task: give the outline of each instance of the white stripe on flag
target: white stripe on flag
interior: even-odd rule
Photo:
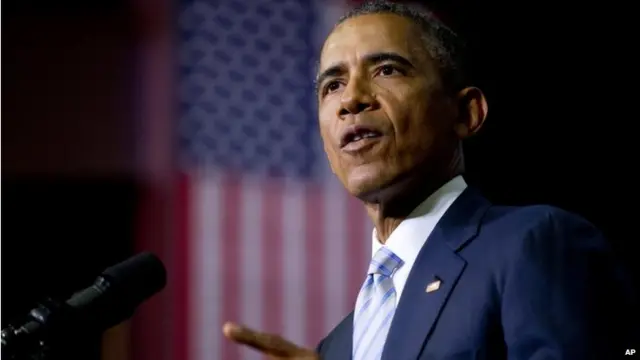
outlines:
[[[325,182],[324,189],[325,214],[324,219],[325,234],[324,277],[324,282],[319,284],[325,287],[323,292],[324,300],[324,323],[322,326],[325,335],[345,316],[345,309],[349,308],[345,305],[346,294],[346,274],[348,270],[347,257],[347,241],[356,241],[358,240],[345,238],[346,226],[357,226],[357,224],[346,224],[347,216],[344,198],[348,195],[344,192],[342,185],[334,178]]]
[[[282,225],[283,229],[283,249],[284,253],[283,276],[283,286],[284,292],[283,297],[284,337],[297,344],[303,344],[305,340],[305,320],[306,289],[304,268],[305,250],[305,232],[304,213],[305,189],[303,184],[293,180],[286,180],[284,190]]]
[[[262,256],[264,237],[261,218],[262,200],[262,192],[263,188],[260,184],[260,179],[248,176],[243,178],[242,185],[241,215],[240,220],[241,241],[240,245],[241,257],[241,316],[242,323],[254,329],[262,330],[262,300],[263,294],[262,287],[263,283],[262,262]],[[242,347],[242,359],[251,360],[260,360],[259,353],[247,347]]]
[[[215,277],[220,275],[219,247],[220,212],[220,186],[217,178],[200,173],[190,177],[191,188],[189,201],[191,206],[189,213],[191,217],[190,232],[192,238],[190,242],[190,252],[191,266],[190,277],[192,281],[189,312],[192,326],[190,352],[190,357],[199,360],[209,360],[214,354],[218,356],[220,347],[220,323],[219,310],[222,303],[222,295],[220,289],[221,279]]]

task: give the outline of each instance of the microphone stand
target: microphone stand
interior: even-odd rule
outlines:
[[[17,327],[10,325],[3,329],[1,333],[2,358],[9,360],[48,360],[57,359],[58,351],[63,349],[63,345],[62,336],[59,337],[48,330],[52,324],[59,322],[62,324],[66,322],[59,319],[68,318],[71,314],[69,307],[64,304],[51,299],[47,299],[38,306],[30,311],[26,321],[21,325]]]

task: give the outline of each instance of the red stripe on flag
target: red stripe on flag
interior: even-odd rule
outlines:
[[[177,225],[177,235],[173,249],[173,260],[174,276],[173,293],[174,297],[173,302],[174,309],[173,326],[173,359],[189,359],[189,286],[190,282],[189,259],[189,244],[191,239],[190,226],[190,220],[192,215],[190,211],[190,204],[191,192],[189,178],[186,174],[179,174],[177,181],[177,188],[175,206]],[[161,316],[159,312],[157,315]]]
[[[306,315],[305,330],[306,337],[305,342],[311,346],[315,346],[325,334],[323,334],[324,315],[324,301],[323,292],[324,288],[323,273],[324,259],[323,255],[324,251],[324,207],[322,187],[315,184],[310,184],[306,186],[305,203],[306,267]]]
[[[222,208],[223,208],[221,225],[222,229],[221,243],[222,253],[221,265],[222,273],[222,312],[223,321],[231,321],[238,322],[240,319],[240,287],[242,266],[240,249],[241,241],[241,237],[240,228],[243,223],[243,219],[241,218],[242,184],[240,177],[229,175],[225,175],[222,181]],[[240,347],[225,338],[222,342],[222,354],[221,359],[240,359]]]
[[[351,309],[355,306],[357,295],[365,279],[367,268],[367,263],[363,260],[368,257],[366,254],[369,249],[364,240],[366,237],[364,226],[366,219],[366,212],[364,211],[362,202],[353,196],[346,196],[347,220],[346,234],[347,244],[347,260],[349,264],[349,270],[347,276],[347,289],[346,293],[348,303]]]
[[[145,360],[150,359],[168,359],[171,350],[167,343],[157,344],[156,339],[166,339],[172,337],[172,319],[168,316],[163,317],[158,315],[171,310],[170,304],[173,292],[172,279],[168,278],[167,288],[157,294],[141,305],[132,319],[131,359]],[[167,207],[165,193],[158,188],[148,184],[142,189],[135,248],[135,252],[150,251],[156,254],[164,262],[168,272],[168,277],[172,276],[173,265],[170,261],[171,249],[172,244],[165,243],[167,226],[156,226],[158,220],[165,220],[167,215],[164,211]]]
[[[283,254],[283,195],[283,182],[276,180],[271,182],[267,181],[263,188],[262,215],[263,249],[262,253],[263,257],[262,261],[264,281],[263,294],[263,323],[265,327],[265,331],[281,335],[284,330],[284,324],[282,315],[283,309],[282,310],[284,292],[283,283],[283,263],[285,260]]]

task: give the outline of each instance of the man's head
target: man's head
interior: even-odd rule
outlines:
[[[350,193],[371,202],[384,201],[385,193],[401,192],[411,183],[449,176],[461,159],[460,140],[476,132],[486,117],[487,106],[482,92],[476,88],[466,86],[460,61],[456,35],[433,17],[428,11],[403,5],[377,1],[363,5],[346,15],[336,26],[326,40],[321,53],[317,86],[320,128],[325,150],[334,172]]]

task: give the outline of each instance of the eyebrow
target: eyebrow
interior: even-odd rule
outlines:
[[[410,68],[415,68],[415,66],[406,58],[396,53],[390,52],[379,52],[366,55],[363,59],[364,62],[373,65],[389,61],[395,62]],[[318,88],[327,78],[339,76],[343,73],[346,66],[344,62],[340,62],[327,68],[318,75],[315,82],[316,86],[316,92]]]

